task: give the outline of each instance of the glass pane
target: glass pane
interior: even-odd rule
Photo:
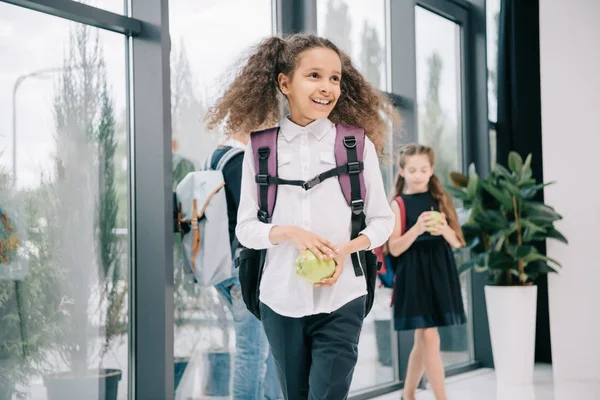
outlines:
[[[433,147],[436,153],[435,172],[444,185],[449,184],[449,172],[462,169],[462,126],[461,93],[460,26],[453,22],[423,8],[417,6],[416,13],[417,94],[419,131],[418,136],[419,142]],[[468,325],[440,328],[442,357],[446,366],[470,361],[470,338]],[[468,282],[463,275],[461,282],[465,312],[469,310],[468,295],[470,291]],[[460,215],[462,210],[458,209]]]
[[[331,40],[351,56],[354,64],[365,76],[370,83],[383,90],[386,88],[387,63],[386,58],[386,22],[385,1],[380,0],[367,2],[360,0],[317,0],[317,33]]]
[[[386,20],[385,1],[376,1],[368,2],[357,0],[317,0],[317,33],[331,40],[350,55],[354,64],[364,75],[368,82],[385,91],[387,70],[386,49]],[[377,298],[372,311],[364,322],[359,345],[359,357],[351,387],[351,392],[395,381],[393,364],[395,351],[393,349],[393,330],[391,322],[391,310],[389,306],[391,295],[391,290],[383,288],[377,291]],[[389,190],[393,183],[394,171],[393,148],[390,134],[385,157],[380,161],[385,187]]]
[[[206,157],[224,139],[215,132],[208,132],[202,122],[203,115],[232,77],[230,73],[244,52],[272,33],[271,0],[232,0],[212,1],[172,0],[169,4],[171,37],[172,41],[171,68],[174,187],[190,171],[200,168]],[[250,313],[230,285],[219,285],[219,289],[212,287],[202,287],[186,280],[183,273],[183,258],[179,235],[176,235],[174,244],[175,318],[175,368],[176,398],[231,398],[235,374],[239,372],[251,379],[257,380],[260,373],[255,366],[235,365],[234,355],[256,353],[258,348],[252,334],[262,329],[261,323]],[[267,393],[273,398],[280,394],[272,364],[268,370]],[[234,317],[239,334],[237,344]]]
[[[87,4],[91,6],[99,8],[108,11],[118,14],[125,15],[126,6],[127,0],[74,0],[74,1]]]
[[[105,399],[105,390],[125,400],[128,389],[128,287],[129,265],[128,248],[127,161],[126,42],[123,36],[0,2],[0,47],[7,62],[0,63],[0,221],[0,398],[11,398],[10,394],[19,392],[33,399]]]
[[[487,48],[488,82],[488,117],[490,121],[496,122],[497,118],[497,103],[498,87],[497,74],[499,26],[500,0],[486,0]]]

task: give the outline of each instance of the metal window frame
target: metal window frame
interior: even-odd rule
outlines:
[[[67,19],[76,22],[115,32],[131,36],[136,36],[140,34],[142,25],[141,21],[82,3],[69,0],[1,0],[4,2],[32,10]]]
[[[489,141],[487,119],[487,75],[485,37],[485,17],[484,0],[412,0],[392,3],[392,57],[391,61],[392,73],[392,93],[405,97],[410,105],[403,110],[404,127],[411,140],[418,136],[416,69],[415,7],[420,6],[461,25],[460,51],[461,69],[461,104],[463,167],[465,171],[472,162],[483,175],[489,172]],[[472,319],[470,323],[472,361],[466,364],[453,366],[446,370],[448,376],[490,365],[491,350],[483,290],[485,284],[483,275],[471,272],[470,303]],[[399,359],[403,360],[402,347],[398,344]]]
[[[71,0],[0,0],[2,2],[106,30],[122,34],[126,40],[126,63],[128,107],[128,147],[129,177],[128,181],[130,286],[129,297],[129,321],[128,398],[133,399],[174,399],[173,349],[174,341],[173,323],[172,196],[170,86],[168,0],[128,0],[129,16],[114,13]]]
[[[134,378],[130,385],[130,399],[174,399],[174,373],[173,360],[174,346],[173,249],[172,213],[173,207],[172,186],[170,55],[169,11],[168,0],[130,0],[131,16],[143,22],[140,36],[130,38],[131,55],[130,82],[132,104],[130,157],[131,175],[133,181],[131,217],[130,225],[132,230],[133,288],[130,298],[135,306],[131,324],[130,359],[131,374]]]
[[[173,273],[171,219],[172,205],[169,38],[168,0],[129,0],[129,17],[70,0],[0,0],[4,2],[125,35],[128,39],[128,90],[130,109],[129,161],[130,165],[130,243],[131,255],[129,378],[130,398],[174,398],[173,356]],[[416,55],[414,6],[420,5],[451,19],[460,10],[469,12],[461,44],[463,51],[463,110],[469,110],[464,119],[464,164],[474,163],[482,175],[489,173],[489,146],[487,110],[487,84],[485,0],[404,0],[388,2],[390,40],[388,90],[406,100],[403,115],[406,132],[416,132],[418,128],[416,116]],[[491,364],[491,350],[483,290],[484,274],[472,274],[475,362],[450,369],[447,375]],[[317,33],[316,0],[273,0],[275,31],[281,34],[303,31]],[[403,384],[394,383],[358,393],[352,398],[361,399],[399,389]],[[149,214],[153,218],[139,218]]]

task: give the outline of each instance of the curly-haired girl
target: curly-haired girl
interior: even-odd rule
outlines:
[[[249,249],[268,249],[260,286],[260,314],[278,370],[284,396],[288,399],[346,399],[358,354],[358,342],[364,318],[367,289],[365,277],[358,274],[352,260],[355,255],[379,246],[387,240],[394,226],[394,216],[386,199],[377,153],[383,151],[388,121],[384,115],[397,119],[389,101],[369,84],[352,64],[351,59],[329,40],[312,35],[297,34],[286,38],[274,37],[264,40],[255,50],[232,83],[209,112],[207,119],[211,128],[224,125],[226,132],[232,135],[278,125],[277,144],[277,176],[282,179],[306,180],[336,167],[335,151],[336,135],[341,124],[364,129],[364,150],[361,155],[364,184],[364,203],[365,225],[356,238],[351,239],[351,209],[336,179],[327,179],[311,190],[296,186],[279,186],[271,221],[265,222],[256,217],[259,207],[255,161],[252,143],[248,145],[244,158],[241,195],[236,232],[239,242]],[[320,259],[334,259],[336,266],[333,275],[315,283],[306,282],[296,274],[295,259],[309,250]],[[290,115],[281,116],[285,98]]]

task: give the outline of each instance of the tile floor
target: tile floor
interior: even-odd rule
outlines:
[[[553,382],[551,365],[536,365],[534,380],[534,385],[524,386],[501,387],[496,384],[494,371],[490,369],[482,369],[456,376],[447,379],[448,400],[600,400],[600,382],[579,382],[557,383]],[[430,390],[418,391],[416,400],[436,400]],[[402,392],[397,392],[374,398],[378,400],[399,400]]]

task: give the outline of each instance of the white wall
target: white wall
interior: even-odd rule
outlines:
[[[541,85],[544,181],[559,181],[556,185],[546,188],[545,201],[565,217],[556,227],[571,241],[568,246],[553,242],[548,242],[548,255],[564,264],[560,275],[551,275],[549,281],[550,318],[552,339],[553,367],[556,380],[600,380],[600,173],[600,59],[600,0],[540,0]]]

